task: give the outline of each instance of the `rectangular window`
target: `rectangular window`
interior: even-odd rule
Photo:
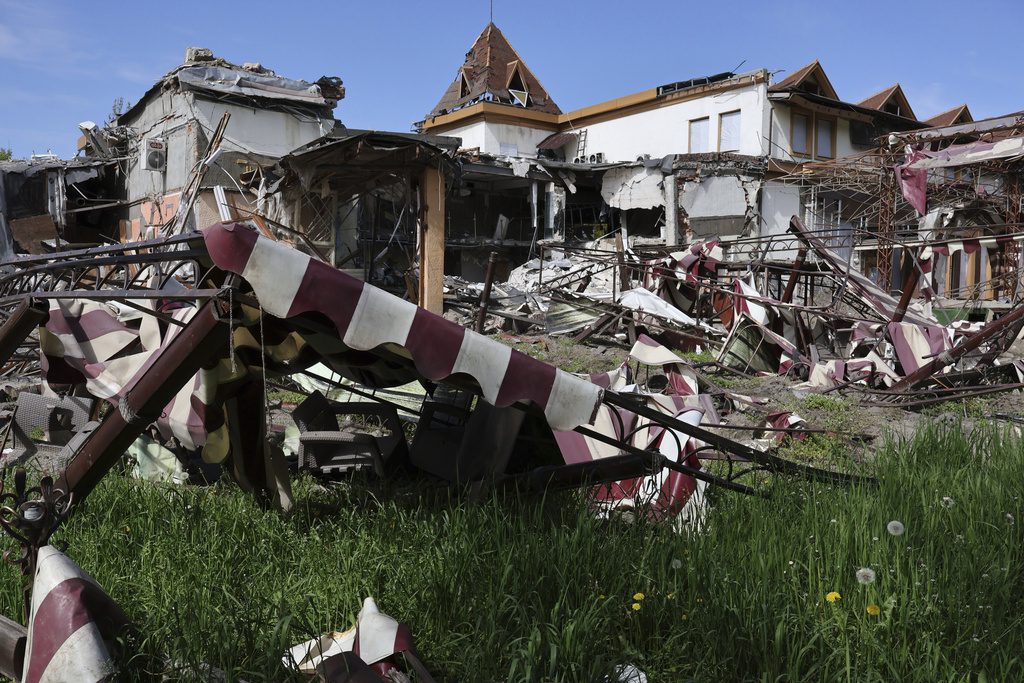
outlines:
[[[816,118],[815,122],[816,134],[816,156],[820,158],[834,158],[835,154],[835,131],[836,125],[834,119],[820,118]]]
[[[721,152],[738,152],[740,149],[740,140],[741,122],[740,111],[734,111],[721,114],[719,118],[719,139],[718,150]]]
[[[706,117],[689,121],[689,153],[705,153],[709,151],[710,144],[709,119]]]
[[[790,133],[791,144],[791,148],[794,155],[809,156],[810,152],[809,142],[810,138],[810,120],[807,114],[791,112],[791,129]]]

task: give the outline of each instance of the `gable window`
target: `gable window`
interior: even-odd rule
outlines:
[[[719,119],[719,129],[718,152],[738,152],[740,149],[740,140],[741,122],[740,111],[733,111],[720,114]]]
[[[466,73],[464,70],[460,72],[460,99],[467,97],[470,93],[470,88]]]
[[[811,136],[810,115],[802,112],[792,111],[790,117],[790,134],[791,150],[794,155],[803,156],[810,156],[811,152]]]
[[[518,60],[508,63],[508,76],[506,84],[506,88],[509,94],[512,104],[524,107],[529,106],[529,95],[527,86],[521,69]]]
[[[710,151],[710,144],[709,117],[699,118],[689,121],[689,136],[688,140],[689,148],[689,153],[705,153]]]
[[[511,90],[527,91],[527,87],[520,68],[518,61],[514,61],[508,64],[509,70],[509,74],[506,86],[506,89]]]
[[[836,120],[817,116],[815,118],[815,156],[821,158],[835,158],[836,131]]]

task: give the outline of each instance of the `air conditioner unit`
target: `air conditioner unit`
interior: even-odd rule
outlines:
[[[166,141],[162,138],[149,138],[144,140],[141,157],[141,162],[143,170],[158,171],[165,171],[167,163]]]
[[[598,164],[604,162],[604,153],[595,153],[590,155],[589,156],[589,162],[593,164]]]
[[[587,162],[586,158],[581,156],[578,156],[573,159],[573,163],[578,164],[582,164]]]

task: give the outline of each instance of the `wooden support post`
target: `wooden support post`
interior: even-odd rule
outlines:
[[[421,175],[419,191],[420,208],[419,235],[420,258],[419,305],[429,311],[439,315],[443,313],[443,285],[445,250],[444,220],[445,212],[445,197],[444,178],[439,168],[427,167]]]
[[[625,248],[622,231],[615,235],[615,246],[617,254],[617,274],[619,282],[619,293],[624,292],[628,290],[630,285],[630,276],[626,266],[625,253]]]

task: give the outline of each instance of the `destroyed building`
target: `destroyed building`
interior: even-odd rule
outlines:
[[[668,84],[565,113],[497,27],[490,23],[475,41],[455,79],[425,119],[416,125],[423,132],[460,137],[464,153],[531,160],[533,164],[547,167],[546,159],[569,163],[569,170],[613,164],[627,165],[604,173],[608,179],[604,194],[614,197],[626,178],[629,185],[648,184],[642,206],[628,200],[623,208],[607,201],[595,213],[612,229],[618,229],[607,209],[658,208],[656,217],[636,215],[633,230],[624,215],[627,232],[667,244],[685,242],[685,235],[733,237],[764,236],[786,232],[791,214],[802,212],[806,199],[794,185],[776,181],[808,161],[839,158],[870,149],[879,135],[923,127],[928,124],[917,121],[898,85],[858,103],[841,101],[818,60],[804,66],[775,84],[766,68],[742,73],[725,72]],[[562,210],[566,236],[571,236],[577,213],[586,213],[588,200],[578,201],[570,194],[555,205],[555,213]],[[652,159],[674,158],[654,173]],[[650,191],[656,184],[662,193],[657,204]]]
[[[219,221],[225,209],[249,203],[239,199],[242,183],[260,182],[259,171],[295,149],[327,134],[338,125],[332,111],[345,94],[340,78],[326,76],[312,82],[283,77],[257,63],[233,64],[200,47],[188,49],[183,63],[161,78],[108,127],[91,132],[79,143],[87,155],[101,158],[116,156],[123,158],[123,180],[127,210],[118,226],[120,242],[159,236],[161,227],[175,214],[187,184],[225,114],[231,117],[231,126],[224,132],[219,155],[212,162],[195,199],[195,211],[188,216],[186,229],[194,229]]]

